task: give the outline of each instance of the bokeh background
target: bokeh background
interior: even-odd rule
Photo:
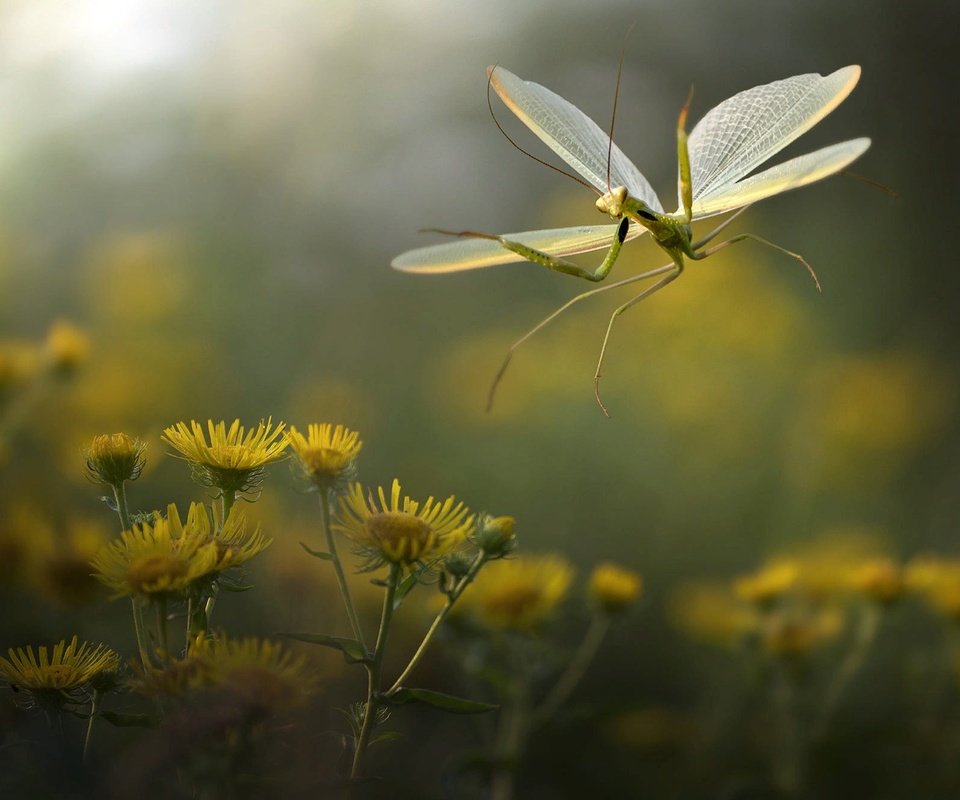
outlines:
[[[684,739],[745,681],[737,656],[699,643],[676,622],[683,587],[754,571],[777,552],[844,540],[904,562],[922,553],[957,554],[958,454],[957,271],[953,228],[957,218],[956,11],[950,3],[704,2],[292,2],[29,2],[0,6],[0,329],[10,353],[22,353],[65,319],[89,336],[89,356],[69,375],[23,390],[10,366],[6,402],[19,404],[3,435],[0,527],[4,537],[2,647],[56,640],[75,631],[132,652],[125,611],[101,599],[80,608],[50,574],[50,554],[79,553],[112,532],[112,518],[82,474],[80,449],[94,434],[122,430],[149,440],[148,469],[132,491],[132,504],[146,510],[203,496],[157,438],[164,425],[195,418],[343,422],[364,437],[361,478],[372,485],[398,477],[410,494],[461,496],[472,508],[516,516],[523,549],[564,553],[584,575],[600,559],[616,559],[645,575],[644,603],[612,636],[579,692],[628,715],[618,721],[562,728],[533,748],[520,797],[578,796],[590,786],[602,796],[723,797],[754,790],[753,730],[733,756]],[[862,64],[862,82],[837,111],[787,151],[787,156],[865,134],[874,145],[847,175],[764,202],[735,224],[805,255],[819,272],[823,294],[792,259],[748,243],[690,267],[676,284],[621,318],[608,355],[602,388],[611,420],[593,402],[592,375],[607,316],[630,293],[602,295],[577,307],[518,352],[490,414],[484,412],[486,390],[510,342],[584,285],[527,263],[436,279],[397,274],[388,265],[397,253],[439,240],[417,230],[425,226],[498,232],[601,222],[589,192],[518,153],[498,132],[487,110],[485,66],[497,62],[562,94],[604,126],[610,113],[619,52],[629,27],[615,137],[672,208],[675,191],[675,116],[693,83],[692,120],[740,89],[799,73]],[[834,762],[820,772],[820,796],[899,796],[918,780],[925,751],[905,734],[877,735],[910,726],[915,666],[943,642],[931,615],[907,605],[883,633],[840,723]],[[280,466],[251,510],[277,539],[272,556],[251,570],[257,587],[224,612],[240,632],[270,633],[293,624],[341,627],[331,586],[296,545],[311,534],[314,506]],[[425,712],[402,721],[406,737],[377,756],[394,792],[441,797],[441,782],[422,779],[470,729]],[[627,246],[612,276],[623,277],[665,261],[653,244],[642,239]],[[360,691],[331,659],[331,704]],[[950,796],[951,776],[927,769],[928,796]],[[500,121],[537,154],[544,154],[500,107]],[[440,652],[423,680],[449,678]],[[552,759],[570,754],[559,790]],[[934,751],[956,741],[936,727]],[[955,721],[951,690],[938,708]],[[576,618],[558,639],[578,637]]]

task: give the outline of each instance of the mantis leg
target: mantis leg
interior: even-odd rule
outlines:
[[[751,206],[747,205],[739,209],[733,214],[716,227],[709,233],[701,239],[695,242],[690,245],[690,252],[685,253],[690,257],[696,259],[699,250],[711,241],[749,208]]]
[[[737,235],[704,250],[694,253],[691,257],[697,260],[705,258],[729,246],[745,240],[753,241],[767,246],[785,254],[795,259],[805,266],[819,292],[823,292],[816,272],[801,254],[789,250],[754,234],[746,233]],[[717,231],[713,231],[705,241],[709,241]]]
[[[616,289],[628,284],[658,276],[675,268],[675,263],[670,264],[650,270],[641,274],[629,277],[608,285],[589,290],[570,299],[543,319],[510,346],[506,355],[490,387],[486,409],[488,413],[492,410],[495,394],[516,350],[528,340],[568,309],[577,303],[591,296],[610,290]]]
[[[574,263],[497,235],[471,231],[454,232],[437,229],[428,229],[436,232],[463,237],[481,238],[499,242],[502,246],[527,260],[555,271],[595,282],[602,281],[610,271],[618,257],[627,234],[630,222],[629,217],[623,217],[615,232],[611,245],[602,263],[594,270],[586,269]]]
[[[601,348],[594,378],[595,386],[595,399],[603,412],[609,419],[610,415],[601,399],[599,391],[599,384],[602,366],[614,323],[617,318],[625,311],[661,289],[677,278],[683,270],[683,263],[679,260],[673,264],[669,265],[670,272],[654,284],[633,298],[614,310],[609,320]]]

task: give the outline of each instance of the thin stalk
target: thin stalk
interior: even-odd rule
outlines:
[[[215,605],[219,595],[219,583],[213,582],[210,591],[211,593],[202,609],[198,609],[197,613],[198,619],[202,616],[200,620],[200,629],[205,633],[209,628],[210,622]]]
[[[232,491],[221,491],[222,515],[221,525],[225,524],[227,519],[236,499],[236,492]]]
[[[368,677],[368,688],[363,720],[354,755],[350,778],[355,779],[360,776],[362,764],[374,725],[378,706],[378,696],[381,679],[383,658],[394,607],[394,602],[400,571],[399,564],[391,564],[385,592],[381,618],[372,662],[367,665]]]
[[[473,581],[476,575],[487,559],[487,555],[482,550],[477,555],[468,570],[448,595],[446,603],[436,616],[410,661],[390,688],[384,693],[388,696],[398,691],[420,661],[437,631],[454,605],[468,585]]]
[[[540,724],[552,717],[556,712],[568,699],[585,674],[596,655],[602,642],[610,628],[610,615],[598,610],[593,616],[583,639],[574,656],[549,693],[535,713],[535,721]]]
[[[85,765],[88,760],[89,750],[92,737],[93,726],[99,709],[100,702],[102,695],[99,690],[95,690],[91,703],[82,754],[82,760]]]
[[[878,603],[872,601],[863,608],[850,650],[834,674],[834,678],[826,693],[819,720],[814,730],[815,737],[819,738],[825,734],[843,694],[855,676],[862,668],[880,627],[882,610]]]
[[[163,659],[166,661],[169,657],[169,652],[167,626],[167,609],[166,598],[162,597],[155,601],[156,605],[158,633]]]
[[[362,629],[342,565],[337,552],[335,540],[330,525],[331,516],[329,492],[323,488],[320,493],[322,522],[323,529],[331,562],[335,571],[341,593],[354,636],[359,643],[362,649],[366,654],[366,646],[363,635]]]
[[[512,800],[520,761],[528,737],[531,720],[528,688],[524,682],[517,685],[514,702],[505,706],[494,748],[497,764],[491,779],[491,800]]]
[[[146,670],[152,665],[143,639],[143,622],[141,612],[135,597],[131,597],[132,610],[135,634],[138,650],[144,670]]]
[[[125,489],[125,484],[123,482],[112,486],[118,513],[122,528],[125,531],[130,530],[131,525]]]

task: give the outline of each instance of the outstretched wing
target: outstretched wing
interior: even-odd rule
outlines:
[[[729,187],[766,161],[820,121],[843,101],[856,85],[860,75],[860,67],[852,64],[825,77],[818,74],[804,74],[777,81],[741,92],[726,100],[708,112],[692,131],[688,139],[694,206],[698,199],[725,194]]]
[[[694,200],[692,206],[692,217],[698,219],[727,212],[763,199],[825,178],[845,168],[869,148],[871,140],[867,138],[858,138],[826,147],[784,162],[734,184],[722,186],[713,193],[704,195]]]
[[[391,263],[392,268],[411,273],[436,274],[462,271],[522,261],[521,256],[503,247],[498,241],[486,238],[462,237],[446,243],[412,250],[397,256]],[[607,224],[542,230],[505,234],[504,238],[517,242],[557,257],[563,257],[610,247],[619,224]],[[636,224],[631,224],[626,237],[627,241],[644,233],[646,229]]]
[[[528,128],[599,191],[604,193],[617,186],[625,186],[631,196],[644,202],[655,211],[662,212],[662,206],[646,178],[614,143],[611,150],[609,136],[581,111],[563,98],[537,83],[523,80],[502,67],[492,66],[487,69],[491,85],[504,103]],[[610,153],[610,186],[607,180],[607,166],[608,148]]]

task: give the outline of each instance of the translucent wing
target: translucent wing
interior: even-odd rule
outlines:
[[[803,74],[743,91],[726,100],[708,112],[692,131],[688,141],[694,202],[701,197],[715,195],[724,187],[737,181],[767,160],[816,124],[841,103],[855,86],[860,76],[860,67],[852,64],[825,77],[818,74]]]
[[[614,143],[610,155],[610,187],[607,183],[607,161],[610,138],[591,119],[569,102],[539,84],[523,80],[502,67],[488,67],[490,84],[504,103],[528,128],[599,191],[604,194],[611,188],[625,186],[632,197],[639,199],[658,212],[664,211],[647,179]]]
[[[693,201],[692,210],[693,218],[698,219],[727,212],[783,192],[806,185],[829,176],[846,167],[868,149],[871,140],[867,138],[859,138],[837,144],[794,158],[736,183],[721,186],[715,192],[700,196]]]
[[[391,266],[402,271],[414,273],[437,274],[462,271],[522,261],[521,256],[503,247],[498,241],[484,238],[464,237],[442,244],[411,250],[392,259]],[[598,250],[611,245],[618,224],[551,229],[505,234],[505,238],[555,256],[561,257]],[[631,224],[625,239],[632,239],[644,233],[646,229],[638,225]]]

